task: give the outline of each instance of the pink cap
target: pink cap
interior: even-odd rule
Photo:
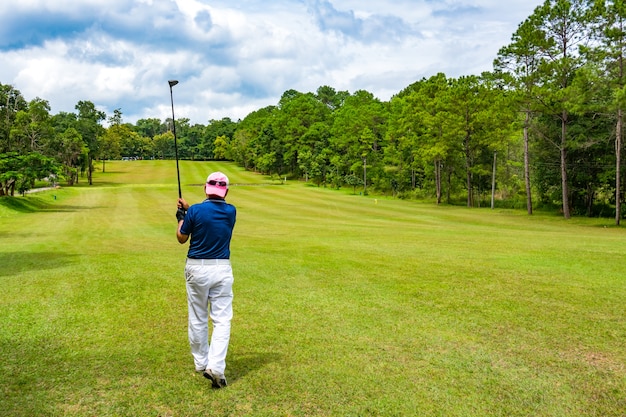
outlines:
[[[229,181],[228,177],[224,174],[220,172],[214,172],[209,175],[206,182],[205,187],[205,193],[208,195],[215,195],[223,198],[226,194],[228,189]]]

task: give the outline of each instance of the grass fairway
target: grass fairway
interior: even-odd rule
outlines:
[[[0,416],[626,416],[626,230],[611,226],[612,219],[571,219],[513,211],[460,208],[353,195],[292,182],[281,185],[227,163],[180,162],[183,195],[191,204],[203,198],[201,185],[212,170],[222,169],[234,183],[228,199],[239,208],[232,246],[235,280],[234,321],[226,371],[229,387],[211,391],[209,381],[195,374],[187,340],[185,287],[182,273],[187,246],[178,244],[175,237],[176,170],[174,161],[107,162],[105,173],[95,174],[95,183],[0,200]]]

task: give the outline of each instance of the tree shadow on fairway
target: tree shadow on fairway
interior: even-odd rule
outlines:
[[[260,369],[273,362],[280,361],[281,355],[276,353],[260,352],[251,353],[235,354],[230,358],[228,360],[228,371],[227,369],[229,383],[244,377],[249,373]]]
[[[80,209],[84,209],[84,207],[68,205],[55,204],[54,201],[48,201],[41,197],[2,197],[0,200],[0,206],[2,206],[20,213],[49,212],[67,212],[76,211]]]
[[[78,255],[53,252],[6,252],[0,254],[0,277],[16,275],[29,271],[45,270],[49,270],[63,267],[74,262]]]

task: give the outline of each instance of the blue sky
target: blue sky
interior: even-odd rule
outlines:
[[[536,0],[150,0],[12,0],[0,3],[0,83],[14,85],[28,101],[37,97],[49,100],[52,115],[61,111],[72,112],[79,100],[90,100],[110,117],[115,109],[121,109],[124,121],[133,123],[142,118],[156,117],[163,120],[171,115],[168,79],[176,79],[180,82],[173,89],[176,118],[188,118],[193,123],[207,124],[209,120],[227,117],[236,120],[259,108],[276,104],[284,91],[314,92],[323,85],[351,92],[366,90],[385,101],[413,82],[441,71],[451,78],[489,71],[499,49],[508,44],[516,28],[542,1]]]

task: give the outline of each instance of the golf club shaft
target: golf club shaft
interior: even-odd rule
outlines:
[[[182,193],[181,189],[180,176],[178,156],[177,141],[176,128],[174,110],[173,96],[172,87],[178,83],[177,81],[169,81],[170,89],[171,102],[172,112],[172,122],[174,139],[175,149],[176,168],[177,172],[178,192],[179,198],[182,198]]]

